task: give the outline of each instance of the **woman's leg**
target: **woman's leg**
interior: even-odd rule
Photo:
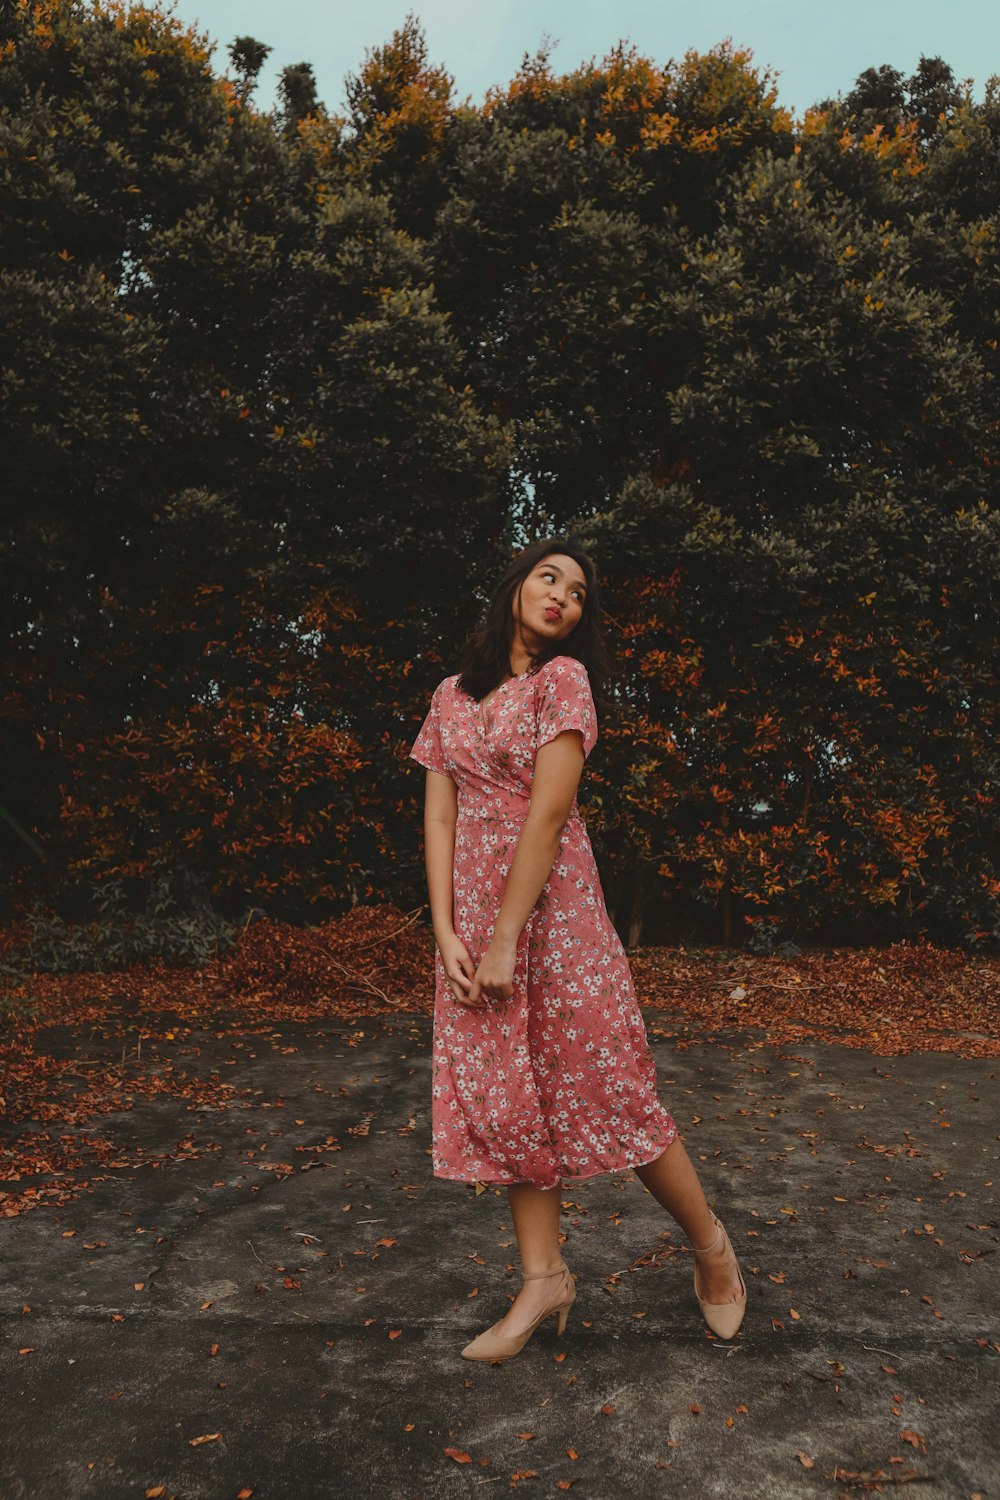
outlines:
[[[633,1169],[640,1180],[653,1196],[677,1221],[692,1247],[701,1250],[712,1243],[717,1230],[695,1169],[679,1136],[656,1160]],[[723,1243],[714,1254],[703,1254],[700,1258],[700,1279],[706,1300],[723,1302],[740,1294],[740,1284],[735,1261],[728,1251],[723,1236]]]
[[[526,1183],[510,1184],[507,1190],[523,1271],[534,1272],[553,1270],[563,1262],[559,1239],[559,1223],[561,1204],[561,1183],[551,1189],[543,1190]]]
[[[563,1261],[559,1237],[559,1220],[561,1204],[561,1184],[545,1191],[529,1184],[508,1184],[508,1197],[518,1245],[522,1270],[526,1272],[554,1271]],[[525,1282],[507,1313],[500,1322],[500,1332],[512,1335],[522,1332],[534,1319],[543,1306],[551,1302],[562,1281],[557,1275],[549,1277],[537,1277]]]

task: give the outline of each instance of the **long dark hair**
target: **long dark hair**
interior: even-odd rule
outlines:
[[[494,591],[482,623],[469,635],[462,650],[458,687],[478,702],[509,676],[516,624],[512,606],[524,580],[546,556],[561,553],[572,557],[582,571],[587,588],[583,611],[573,631],[532,658],[528,671],[534,673],[553,656],[568,655],[579,659],[587,669],[595,702],[600,711],[609,708],[608,683],[620,675],[610,659],[601,630],[599,585],[595,563],[573,536],[559,535],[535,540],[513,558]]]

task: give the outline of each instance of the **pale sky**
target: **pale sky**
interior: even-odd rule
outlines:
[[[776,72],[780,102],[797,114],[820,99],[848,91],[861,70],[889,63],[909,76],[922,55],[943,57],[959,80],[973,78],[975,99],[982,100],[986,79],[1000,72],[1000,7],[995,0],[858,0],[704,0],[699,4],[658,0],[481,0],[281,0],[175,0],[166,7],[185,22],[195,22],[217,44],[211,58],[218,72],[229,69],[227,46],[236,35],[250,35],[273,48],[261,73],[255,102],[261,110],[275,106],[275,84],[283,65],[311,62],[322,102],[333,112],[343,109],[345,74],[358,70],[366,50],[383,44],[412,10],[423,25],[432,62],[445,67],[455,80],[455,98],[481,102],[489,85],[508,83],[526,52],[534,54],[547,33],[556,43],[551,62],[556,71],[570,71],[583,61],[601,58],[622,38],[661,64],[691,48],[704,51],[726,38],[751,49],[756,65]]]

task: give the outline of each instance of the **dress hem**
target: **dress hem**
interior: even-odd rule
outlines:
[[[597,1175],[609,1175],[617,1172],[633,1170],[637,1167],[647,1165],[659,1158],[680,1135],[678,1130],[671,1137],[665,1146],[660,1146],[654,1154],[638,1162],[625,1164],[615,1167],[597,1167],[591,1172],[573,1174],[565,1172],[559,1172],[559,1180],[574,1181],[585,1180]],[[524,1179],[519,1179],[508,1176],[496,1177],[473,1176],[467,1177],[432,1169],[432,1174],[436,1179],[461,1182],[471,1185],[477,1183],[495,1185],[528,1185],[537,1186],[544,1190],[552,1190]],[[559,1182],[551,1184],[551,1188],[558,1186]]]

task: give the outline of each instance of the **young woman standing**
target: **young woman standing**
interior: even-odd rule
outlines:
[[[494,593],[483,625],[467,642],[461,671],[440,682],[409,755],[427,769],[424,824],[427,879],[436,946],[432,1108],[432,1170],[438,1178],[506,1184],[522,1265],[522,1287],[506,1314],[461,1351],[465,1358],[496,1360],[515,1356],[542,1320],[555,1313],[560,1335],[576,1289],[559,1247],[560,1182],[630,1168],[681,1226],[695,1254],[695,1293],[707,1325],[722,1338],[733,1337],[743,1318],[747,1293],[729,1237],[707,1202],[673,1120],[657,1096],[656,1073],[624,948],[608,915],[594,855],[576,800],[580,774],[597,738],[597,714],[591,684],[609,668],[599,625],[597,572],[587,554],[564,537],[535,542],[516,557]]]

